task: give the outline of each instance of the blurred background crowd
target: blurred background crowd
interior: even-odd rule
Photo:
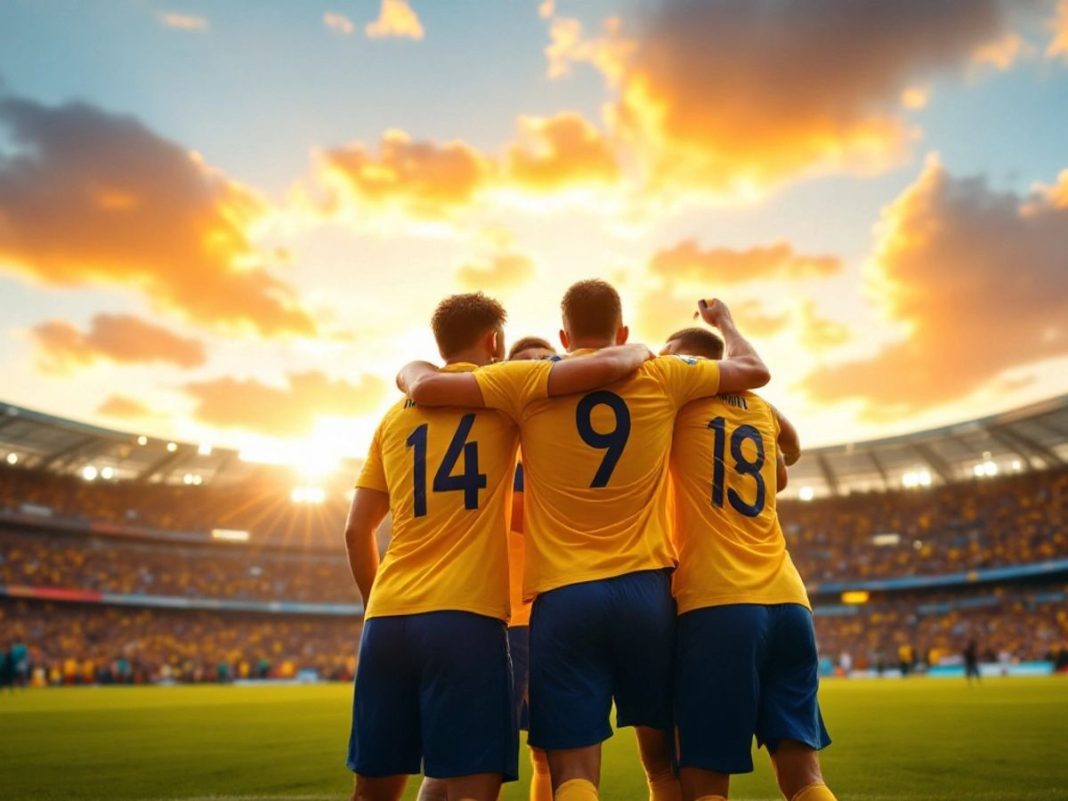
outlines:
[[[302,671],[333,679],[352,676],[360,632],[359,597],[348,571],[341,539],[347,500],[343,494],[299,505],[278,488],[249,484],[221,488],[92,482],[30,470],[0,468],[0,675],[1,683],[38,685],[162,681],[224,681],[295,677]],[[811,590],[821,654],[826,670],[923,671],[927,666],[956,663],[972,641],[983,661],[1004,664],[1043,659],[1068,668],[1068,583],[1058,574],[1012,576],[976,581],[985,569],[1023,567],[1068,558],[1068,469],[1057,469],[947,485],[919,492],[857,493],[842,497],[780,503],[780,514],[793,558]],[[892,581],[917,577],[948,577],[924,586],[843,594],[843,589],[875,579]],[[210,534],[215,529],[241,530],[247,541],[218,540]],[[301,604],[343,605],[330,611]]]

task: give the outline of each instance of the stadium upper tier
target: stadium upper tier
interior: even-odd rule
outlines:
[[[811,449],[791,471],[791,484],[783,496],[809,498],[945,484],[964,479],[1063,466],[1068,459],[1068,394],[1015,410],[949,426],[889,438]],[[291,470],[246,461],[234,450],[153,437],[141,432],[120,432],[60,418],[18,406],[0,403],[0,459],[34,469],[97,480],[150,484],[223,486],[254,482],[294,487],[294,476]],[[362,453],[353,453],[353,459],[341,465],[334,479],[343,489],[355,474]]]

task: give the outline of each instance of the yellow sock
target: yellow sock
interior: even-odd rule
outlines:
[[[538,749],[531,749],[530,754],[532,769],[532,777],[530,787],[529,801],[554,801],[549,768],[545,752]]]
[[[822,784],[812,784],[802,789],[794,795],[791,801],[837,801],[836,797],[826,785]]]
[[[649,788],[649,801],[682,801],[681,785],[670,766],[662,770],[646,775]]]
[[[571,779],[560,784],[555,791],[554,801],[598,801],[598,790],[592,783],[584,779]]]

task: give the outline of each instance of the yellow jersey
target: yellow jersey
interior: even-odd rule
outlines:
[[[514,421],[496,411],[423,408],[404,398],[388,411],[378,428],[356,486],[389,493],[393,533],[366,603],[365,618],[448,610],[465,611],[505,620],[509,618],[508,547],[513,481],[518,435]],[[530,393],[546,395],[548,369],[539,381],[533,380]],[[472,364],[452,364],[443,369],[450,372],[475,370]]]
[[[532,602],[523,600],[523,577],[525,558],[525,549],[524,534],[520,531],[511,530],[508,536],[509,578],[511,617],[509,621],[509,627],[529,626],[532,607]],[[513,487],[515,493],[524,493],[523,467],[519,462],[516,466],[515,478]]]
[[[670,519],[666,504],[671,439],[676,412],[691,400],[715,394],[720,379],[718,362],[670,355],[645,362],[632,376],[598,391],[551,399],[532,390],[532,377],[546,362],[510,362],[483,368],[474,373],[487,406],[501,410],[519,423],[524,470],[524,513],[525,533],[524,600],[557,587],[675,565],[675,556],[669,537]],[[571,354],[578,358],[592,351]]]
[[[674,518],[673,534],[680,564],[672,579],[679,614],[703,607],[731,604],[809,604],[804,584],[790,557],[776,511],[776,477],[779,427],[777,417],[768,403],[750,391],[703,399],[687,405],[677,416],[671,458]]]

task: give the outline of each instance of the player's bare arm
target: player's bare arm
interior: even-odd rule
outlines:
[[[381,491],[360,487],[355,491],[345,527],[345,540],[350,570],[366,606],[378,568],[379,557],[375,534],[376,530],[389,511],[389,495]]]
[[[588,357],[554,362],[549,374],[547,391],[550,397],[589,391],[621,380],[636,370],[645,361],[654,357],[646,345],[628,344],[603,349]],[[469,373],[445,373],[429,362],[412,362],[401,370],[397,378],[398,387],[420,406],[452,406],[481,408],[486,405],[476,379]]]
[[[714,299],[710,301],[702,300],[698,301],[698,308],[702,318],[706,323],[719,329],[723,337],[725,346],[725,357],[720,363],[718,391],[724,393],[739,392],[758,388],[767,384],[770,379],[770,371],[752,345],[741,334],[736,327],[728,307],[722,300]]]
[[[791,466],[797,462],[801,455],[801,449],[798,432],[791,422],[776,408],[772,405],[771,409],[777,420],[780,430],[777,442],[779,450],[787,466]]]
[[[787,466],[784,460],[781,450],[777,455],[776,472],[776,491],[779,492],[786,488],[788,484],[788,473]]]

